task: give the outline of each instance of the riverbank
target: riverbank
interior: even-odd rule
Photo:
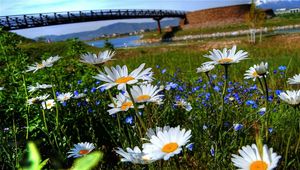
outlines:
[[[201,39],[212,38],[231,37],[243,36],[248,35],[251,33],[260,33],[264,34],[271,33],[276,31],[289,30],[294,30],[292,29],[298,30],[298,28],[300,33],[300,24],[295,24],[297,25],[276,26],[272,27],[266,27],[258,29],[246,29],[233,31],[225,32],[218,32],[207,34],[186,35],[182,36],[175,36],[172,38],[162,40],[161,38],[154,38],[138,40],[141,43],[153,43],[166,42],[175,41],[192,40]],[[280,32],[283,33],[285,32]]]

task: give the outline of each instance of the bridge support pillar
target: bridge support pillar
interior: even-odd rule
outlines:
[[[161,29],[160,20],[163,18],[157,17],[156,18],[152,18],[157,22],[158,33],[161,34]]]

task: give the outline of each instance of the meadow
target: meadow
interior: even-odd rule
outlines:
[[[94,169],[235,169],[231,154],[239,154],[238,150],[247,145],[256,144],[259,152],[265,152],[262,145],[265,144],[281,157],[277,164],[277,169],[300,169],[300,119],[299,104],[293,107],[279,98],[280,93],[287,90],[299,90],[299,85],[291,85],[287,83],[288,78],[300,73],[300,34],[265,36],[258,44],[249,44],[246,37],[179,42],[174,44],[134,48],[116,49],[113,59],[101,65],[94,65],[81,62],[81,56],[88,52],[97,53],[106,50],[88,46],[77,40],[53,43],[32,42],[9,33],[2,32],[0,39],[0,84],[3,88],[0,92],[1,147],[0,154],[1,169],[21,169],[32,165],[26,144],[30,141],[34,142],[38,149],[42,160],[48,160],[43,167],[47,169],[62,169],[71,168],[74,161],[74,155],[86,157],[99,150],[104,156]],[[147,83],[157,87],[159,97],[154,101],[141,102],[133,100],[130,88],[134,88],[134,85],[127,85],[125,89],[102,87],[105,81],[94,78],[106,66],[113,67],[126,65],[129,73],[143,64],[153,72],[153,80]],[[206,73],[197,73],[196,69],[204,62],[211,60],[202,56],[215,49],[230,49],[234,46],[248,53],[247,59],[229,65],[225,76],[224,65],[216,65],[214,69]],[[173,154],[174,140],[166,151],[170,154],[163,157],[153,154],[145,143],[155,143],[156,135],[167,140],[172,139],[166,133],[172,131],[174,136],[178,126],[185,129],[185,142],[178,142],[176,153]],[[261,78],[262,82],[244,79],[245,73],[252,65],[268,62],[268,73]],[[60,57],[50,66],[42,68],[26,72],[31,65],[58,55]],[[126,99],[129,105],[120,105],[121,111],[110,115],[108,110],[117,107],[118,101],[114,97],[129,94]],[[120,148],[132,148],[136,146],[146,148],[142,154],[136,151],[124,159]],[[76,152],[71,157],[69,152],[77,143],[88,142],[94,145]],[[29,86],[37,86],[36,83],[52,85],[52,87],[30,91]],[[34,102],[30,99],[49,93],[48,98]],[[53,106],[42,103],[51,98]],[[60,95],[70,92],[69,97],[61,99]],[[142,76],[143,82],[152,73]],[[150,133],[149,128],[153,128],[154,132]],[[165,127],[164,130],[155,127]],[[170,129],[164,126],[175,127]]]

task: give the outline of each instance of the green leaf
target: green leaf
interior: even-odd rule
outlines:
[[[38,170],[40,169],[39,164],[41,162],[41,158],[38,150],[36,146],[33,142],[29,142],[27,146],[29,151],[29,159],[28,157],[30,164],[31,165],[27,168],[24,169],[33,170]]]
[[[74,163],[72,168],[70,169],[75,170],[89,170],[97,165],[100,160],[102,159],[103,155],[101,152],[97,151],[92,153],[91,153],[83,157],[76,159]]]
[[[42,169],[47,163],[49,159],[48,157],[47,159],[43,161],[43,162],[39,164],[39,169]]]

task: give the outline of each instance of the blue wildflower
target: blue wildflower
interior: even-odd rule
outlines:
[[[287,67],[282,65],[278,67],[278,70],[283,71],[285,71]]]
[[[74,92],[75,97],[76,96],[80,95],[79,94],[79,93],[76,89]]]
[[[92,87],[91,92],[92,93],[96,92],[96,88],[94,87]]]
[[[235,131],[238,131],[242,129],[243,127],[243,125],[241,124],[233,124],[233,127]]]
[[[166,71],[166,69],[163,69],[161,72],[163,75]]]
[[[127,116],[125,120],[125,123],[132,125],[133,123],[133,116]]]
[[[213,88],[216,92],[220,92],[220,87],[218,86],[214,86],[214,88]]]
[[[279,94],[283,92],[280,90],[275,90],[275,94],[278,96],[281,95]]]
[[[254,102],[256,101],[251,100],[247,100],[246,103],[247,106],[251,106],[257,103]]]
[[[77,84],[81,84],[82,82],[82,80],[78,80],[77,83]]]
[[[273,128],[268,128],[269,133],[272,133],[273,132]]]
[[[100,103],[100,101],[98,100],[94,103],[97,105],[101,104]]]
[[[100,81],[96,81],[95,85],[96,83],[97,85],[100,84]]]
[[[212,157],[213,156],[214,158],[215,154],[215,151],[213,147],[210,149],[210,153]]]
[[[68,105],[66,104],[68,103],[64,102],[62,104],[64,107]]]
[[[191,151],[193,151],[194,145],[194,143],[191,143],[187,145],[186,148]]]

